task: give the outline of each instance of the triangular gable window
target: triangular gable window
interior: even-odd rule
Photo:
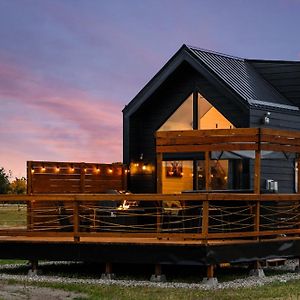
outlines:
[[[158,130],[159,131],[183,130],[202,129],[225,129],[234,128],[233,124],[228,120],[198,92],[196,100],[197,99],[198,114],[193,114],[193,108],[195,107],[193,104],[193,94],[190,95],[179,107],[167,120]],[[193,122],[193,117],[198,116],[198,121]]]
[[[183,130],[192,130],[193,128],[193,95],[191,94],[180,106],[168,119],[158,130],[159,131]]]

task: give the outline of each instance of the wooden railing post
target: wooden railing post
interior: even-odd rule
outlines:
[[[260,146],[259,144],[259,149],[255,151],[255,162],[254,181],[254,192],[257,196],[258,197],[256,201],[255,209],[254,214],[254,231],[258,233],[256,234],[259,234],[260,228],[260,198],[259,196],[261,192],[260,188],[261,170],[261,155]],[[259,240],[259,235],[257,235],[256,240]]]
[[[205,242],[207,242],[208,235],[209,219],[209,201],[208,199],[203,201],[202,214],[202,235]]]
[[[74,240],[75,242],[79,242],[80,241],[79,232],[79,202],[75,200],[73,204],[73,230]]]
[[[205,153],[205,188],[206,190],[210,190],[211,188],[211,176],[210,159],[210,153],[211,152],[207,151]]]

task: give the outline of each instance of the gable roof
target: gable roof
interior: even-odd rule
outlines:
[[[182,63],[186,61],[214,85],[229,92],[237,100],[247,107],[260,105],[264,106],[277,107],[281,109],[296,110],[300,108],[296,106],[290,100],[276,89],[255,67],[254,60],[249,60],[198,48],[191,46],[183,45],[175,54],[123,110],[124,113],[129,115],[135,112],[149,97],[168,77]]]
[[[278,91],[296,106],[300,107],[300,61],[296,61],[262,60],[248,60],[248,61],[262,77],[275,87]]]

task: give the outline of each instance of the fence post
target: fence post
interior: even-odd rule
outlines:
[[[254,213],[254,231],[257,232],[258,235],[256,236],[256,240],[259,240],[260,238],[259,234],[260,228],[260,196],[256,201],[256,203]]]
[[[207,199],[203,201],[202,214],[202,235],[205,242],[207,242],[208,233],[209,221],[209,206],[208,193],[207,195]]]
[[[75,200],[73,204],[73,228],[74,240],[75,242],[79,242],[80,241],[79,232],[79,202]]]

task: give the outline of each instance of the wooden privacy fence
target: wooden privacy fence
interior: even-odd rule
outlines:
[[[27,161],[27,177],[28,183],[27,194],[41,194],[80,193],[104,193],[111,189],[120,190],[126,190],[127,186],[126,175],[127,170],[125,165],[120,163],[108,164],[76,162],[55,162],[33,161]]]
[[[20,195],[1,195],[0,200],[7,203],[22,202],[35,208],[28,214],[29,223],[27,228],[11,229],[6,227],[0,230],[0,236],[25,236],[72,237],[78,242],[81,237],[112,237],[121,236],[129,239],[133,237],[141,237],[185,239],[193,239],[205,242],[212,240],[230,241],[243,239],[258,240],[263,239],[274,240],[300,237],[300,194],[248,194],[196,193],[171,195],[163,194],[120,194],[116,195],[110,194],[86,194]],[[177,207],[171,207],[167,205],[168,201],[182,203]],[[43,206],[34,206],[33,203],[43,203]]]

